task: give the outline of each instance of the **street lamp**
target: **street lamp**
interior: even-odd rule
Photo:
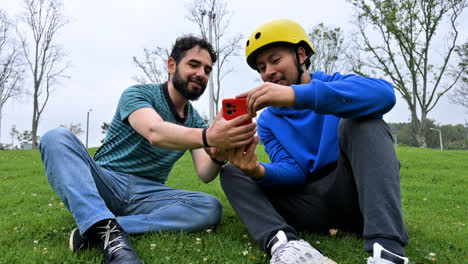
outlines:
[[[88,137],[89,131],[88,133],[89,129],[89,115],[92,110],[93,109],[89,109],[87,113],[87,118],[86,133],[86,148],[88,148]]]
[[[440,129],[430,128],[430,130],[434,130],[439,132],[440,142],[440,148],[442,152],[443,150],[442,137],[442,133]]]
[[[394,139],[394,145],[397,146],[398,146],[397,134],[392,134],[392,135]]]
[[[15,133],[14,133],[16,130],[16,125],[14,125],[16,124],[12,125],[11,134],[10,132],[11,138],[11,149],[15,148],[14,147],[14,137]]]

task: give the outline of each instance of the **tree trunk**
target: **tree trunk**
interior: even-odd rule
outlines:
[[[38,148],[37,143],[37,133],[39,117],[38,110],[38,99],[37,92],[38,88],[36,88],[35,91],[33,109],[32,130],[31,132],[32,136],[32,147],[33,149],[37,149]]]
[[[218,73],[220,69],[218,69],[217,74],[217,84],[216,95],[214,99],[215,109],[215,117],[218,114],[219,110],[219,106],[220,92],[221,86],[220,77],[219,73]]]
[[[417,117],[416,109],[410,109],[411,111],[411,123],[413,132],[418,143],[420,147],[425,148],[427,147],[427,143],[425,135],[425,130],[426,116],[424,115],[421,116],[421,120]]]
[[[1,127],[2,116],[2,112],[3,104],[0,104],[0,141],[1,139],[1,131],[2,125]]]

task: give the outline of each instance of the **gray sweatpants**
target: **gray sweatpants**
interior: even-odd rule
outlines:
[[[337,228],[343,231],[362,234],[366,240],[364,251],[371,251],[373,242],[388,242],[383,246],[389,249],[393,248],[396,254],[404,254],[402,247],[408,244],[409,238],[403,220],[401,209],[399,164],[393,145],[392,136],[388,126],[382,119],[363,118],[359,119],[341,119],[339,126],[339,160],[335,163],[310,176],[305,186],[291,191],[274,190],[263,188],[239,169],[231,164],[224,167],[221,172],[221,185],[229,201],[241,220],[246,226],[249,232],[263,250],[267,251],[267,243],[279,230],[283,230],[290,239],[298,239],[296,231],[304,231],[326,233],[331,228]]]

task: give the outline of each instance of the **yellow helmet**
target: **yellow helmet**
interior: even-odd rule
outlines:
[[[257,28],[249,37],[246,44],[246,59],[250,67],[256,70],[256,58],[259,53],[273,44],[283,43],[303,46],[306,50],[306,55],[309,57],[315,53],[308,36],[304,29],[297,23],[288,19],[278,19],[266,23]]]

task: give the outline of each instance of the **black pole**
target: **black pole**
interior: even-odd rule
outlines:
[[[86,134],[86,148],[88,148],[88,138],[89,122],[89,110],[87,113],[87,119]]]

